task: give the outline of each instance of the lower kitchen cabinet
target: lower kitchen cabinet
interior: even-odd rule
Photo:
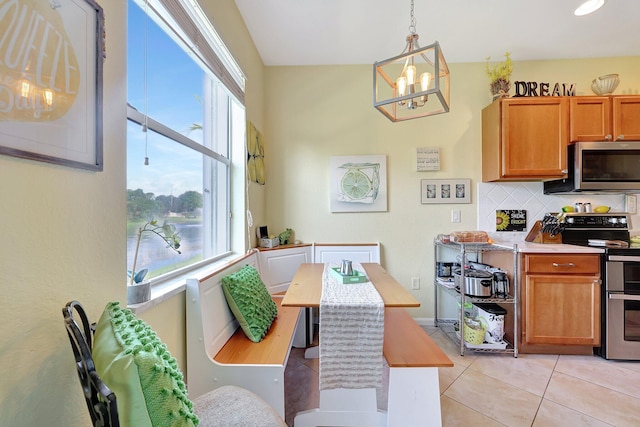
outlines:
[[[521,334],[522,352],[542,352],[546,349],[556,353],[572,353],[587,354],[600,344],[600,255],[562,254],[522,254],[521,304],[522,326]],[[552,349],[547,346],[557,346]]]

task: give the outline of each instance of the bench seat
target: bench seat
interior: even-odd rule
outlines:
[[[281,306],[282,296],[271,296],[278,307],[278,315],[272,324],[265,338],[260,343],[254,343],[247,338],[241,328],[237,329],[215,356],[214,360],[221,364],[237,364],[254,365],[258,364],[275,365],[286,365],[290,349],[291,337],[294,333],[299,312],[299,308]]]
[[[251,265],[259,271],[257,252],[252,251],[213,272],[187,280],[186,303],[187,331],[187,385],[190,397],[195,398],[221,386],[233,385],[247,389],[255,393],[272,406],[284,420],[284,375],[295,333],[301,309],[296,307],[281,307],[281,296],[272,296],[278,307],[278,316],[271,326],[265,338],[258,343],[251,342],[244,334],[228,305],[222,287],[222,278],[239,270],[246,265]]]
[[[447,356],[409,314],[404,308],[386,308],[385,313],[385,326],[383,350],[383,354],[389,366],[389,380],[387,426],[399,426],[418,425],[438,427],[442,426],[440,399],[440,391],[438,370],[442,368],[453,367],[453,363]]]
[[[385,308],[385,320],[383,354],[390,368],[413,367],[453,367],[453,363],[441,349],[417,323],[404,308]]]

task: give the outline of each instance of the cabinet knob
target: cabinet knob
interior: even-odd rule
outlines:
[[[623,134],[619,135],[616,139],[616,141],[624,140],[625,138]]]
[[[563,169],[562,168],[561,173],[566,174],[568,173],[568,169]]]
[[[552,265],[554,266],[552,267],[575,267],[575,264],[573,263],[566,263],[562,264],[554,262]]]
[[[606,142],[607,141],[611,141],[612,140],[612,136],[611,134],[607,134],[605,137]]]

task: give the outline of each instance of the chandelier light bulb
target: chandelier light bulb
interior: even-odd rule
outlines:
[[[427,72],[420,74],[421,90],[421,91],[425,91],[428,90],[431,78],[431,74]]]
[[[407,81],[410,86],[415,84],[416,82],[416,67],[413,65],[408,65],[406,71]]]
[[[406,95],[407,83],[407,78],[403,76],[397,78],[396,83],[397,88],[398,92],[398,96],[402,96]]]

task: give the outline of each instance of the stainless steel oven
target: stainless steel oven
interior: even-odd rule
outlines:
[[[601,275],[602,279],[601,296],[601,346],[595,349],[595,353],[607,359],[628,360],[640,360],[640,249],[630,244],[630,216],[626,213],[610,213],[604,214],[586,213],[567,214],[562,235],[563,243],[585,246],[591,245],[601,247],[604,252],[601,258]]]
[[[609,251],[605,256],[605,286],[603,306],[603,330],[601,347],[599,352],[601,356],[608,359],[627,360],[640,360],[640,254],[629,254],[630,250],[621,253],[614,251]]]

